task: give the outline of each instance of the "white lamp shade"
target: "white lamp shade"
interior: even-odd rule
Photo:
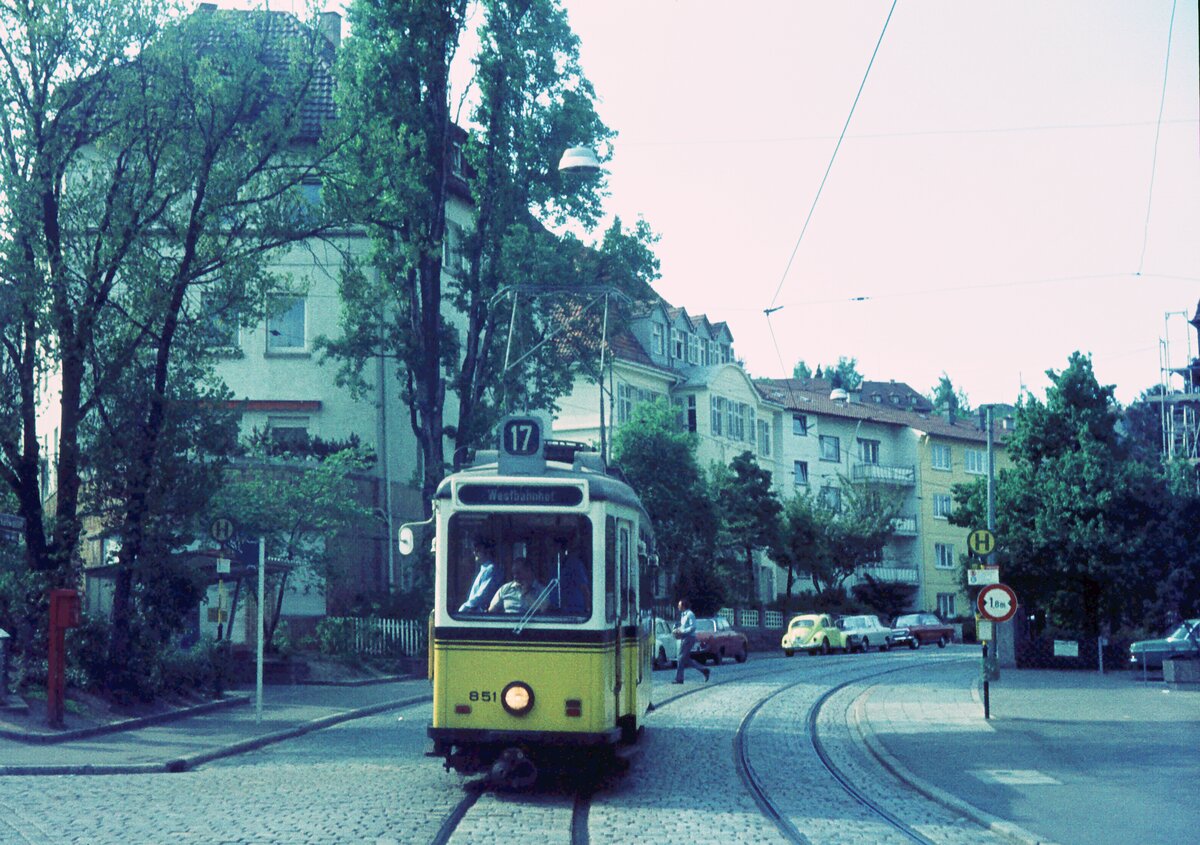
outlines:
[[[589,147],[577,146],[567,149],[563,154],[558,165],[558,169],[563,172],[580,173],[593,173],[599,171],[601,165],[594,152]]]

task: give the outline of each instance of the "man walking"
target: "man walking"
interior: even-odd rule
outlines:
[[[684,598],[679,600],[680,619],[679,624],[673,631],[674,636],[680,640],[680,646],[675,679],[673,683],[681,685],[684,681],[684,671],[689,665],[702,673],[706,682],[710,679],[710,670],[700,666],[693,660],[691,655],[696,638],[695,616],[690,607],[690,601]]]

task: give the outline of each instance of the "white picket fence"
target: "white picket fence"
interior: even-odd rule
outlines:
[[[346,628],[347,644],[356,654],[398,656],[423,656],[426,650],[427,623],[423,620],[344,617],[330,620]]]

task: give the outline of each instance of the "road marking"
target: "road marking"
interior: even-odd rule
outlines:
[[[1008,785],[1061,785],[1061,781],[1036,770],[975,770],[971,773],[982,781]]]

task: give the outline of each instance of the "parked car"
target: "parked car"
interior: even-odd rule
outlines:
[[[810,654],[821,653],[826,654],[835,649],[842,649],[846,646],[843,632],[835,625],[833,617],[829,614],[802,614],[792,618],[782,639],[781,644],[785,654],[790,657],[797,651],[805,651]]]
[[[893,633],[891,628],[883,626],[876,615],[853,615],[839,618],[836,624],[843,634],[847,651],[851,652],[860,651],[864,653],[876,646],[880,651],[887,651],[890,646]]]
[[[1130,646],[1130,662],[1132,667],[1140,668],[1144,665],[1147,669],[1163,669],[1163,659],[1180,655],[1191,655],[1200,654],[1200,619],[1190,619],[1182,622],[1172,631],[1162,638],[1132,642]]]
[[[654,635],[655,643],[652,664],[655,669],[661,669],[676,666],[678,659],[680,641],[674,637],[672,624],[663,618],[655,617],[654,622]]]
[[[733,628],[727,620],[721,617],[714,618],[697,618],[696,623],[697,646],[693,651],[693,657],[699,661],[707,661],[720,664],[724,658],[731,657],[741,664],[748,658],[748,640],[746,636]]]
[[[942,622],[936,614],[927,612],[898,615],[892,625],[892,645],[908,645],[910,649],[917,649],[922,645],[935,643],[940,647],[944,647],[953,640],[954,632],[953,626]]]

